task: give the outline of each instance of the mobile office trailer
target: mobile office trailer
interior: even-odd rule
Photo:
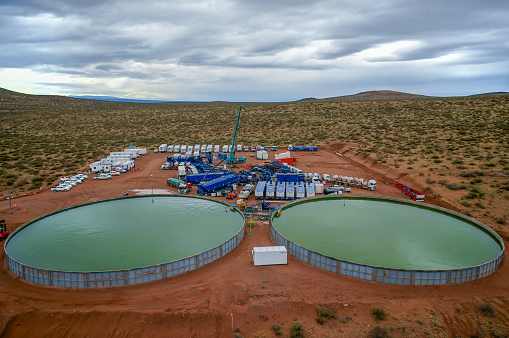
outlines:
[[[241,144],[238,144],[237,146],[237,150],[235,151],[240,152],[241,152],[243,148]]]
[[[194,147],[194,151],[199,151],[201,146],[202,145],[196,144]]]
[[[220,149],[220,146],[219,145],[215,145],[214,147],[214,151],[215,153],[219,153]]]
[[[181,153],[186,153],[187,149],[187,145],[181,145],[180,150]]]
[[[201,145],[200,152],[203,153],[207,151],[207,145],[203,144],[205,145]]]
[[[140,149],[131,148],[128,148],[124,149],[123,153],[130,154],[131,154],[132,158],[137,158],[141,155],[140,151],[142,150]]]
[[[174,150],[175,153],[180,153],[180,145],[175,145]]]
[[[167,152],[170,153],[174,152],[174,145],[169,145],[167,149]]]
[[[199,150],[194,150],[193,155],[194,156],[200,156],[200,154]]]
[[[112,152],[111,151],[110,156],[118,156],[123,157],[136,158],[138,157],[137,154],[133,154],[132,152]]]
[[[121,160],[117,161],[112,164],[112,168],[120,168],[128,170],[132,169],[135,165],[134,161],[132,160]]]
[[[223,153],[227,153],[228,151],[229,146],[227,145],[223,145],[222,150]]]
[[[167,144],[161,144],[158,149],[159,152],[166,152],[167,150]]]
[[[112,164],[102,164],[100,160],[89,165],[90,170],[94,173],[101,172],[110,172],[112,167]]]
[[[263,199],[265,195],[266,183],[266,181],[259,181],[256,187],[255,192],[255,199]]]
[[[271,265],[282,265],[287,264],[287,250],[285,246],[270,246],[268,247],[253,247],[252,253],[253,257],[253,261],[255,266]]]

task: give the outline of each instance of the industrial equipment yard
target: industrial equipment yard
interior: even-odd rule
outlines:
[[[269,220],[257,219],[255,226],[250,229],[246,226],[246,235],[237,247],[223,257],[198,269],[167,278],[139,284],[93,289],[83,289],[39,286],[16,277],[4,266],[0,271],[0,333],[4,337],[41,336],[191,337],[273,337],[279,331],[286,337],[295,321],[299,321],[308,337],[345,337],[368,336],[378,325],[392,336],[469,336],[476,333],[507,334],[509,329],[509,266],[506,259],[492,275],[479,280],[450,285],[416,286],[394,285],[338,275],[305,263],[289,254],[287,265],[254,266],[251,250],[255,247],[277,246],[270,233]],[[0,201],[0,216],[6,219],[10,232],[33,219],[62,208],[93,201],[130,195],[178,194],[177,188],[167,185],[167,178],[177,178],[178,171],[160,169],[169,153],[155,153],[151,149],[137,160],[133,169],[107,180],[88,179],[68,191],[54,192],[48,188],[16,198],[10,204],[5,200]],[[292,165],[306,172],[335,175],[345,175],[376,180],[376,191],[352,187],[352,194],[405,198],[394,184],[403,183],[420,190],[426,188],[424,179],[409,178],[395,170],[352,152],[358,145],[349,141],[319,144],[317,151],[291,153],[297,161]],[[449,202],[447,196],[426,196],[425,202],[458,211],[457,205]],[[318,324],[317,312],[320,308],[335,309],[335,317]],[[496,310],[495,316],[484,315],[479,309],[480,304],[492,304]],[[383,309],[386,319],[378,321],[373,318],[372,310],[375,306]],[[240,151],[239,156],[246,156],[248,164],[264,163]],[[247,200],[248,204],[257,204],[253,193]],[[507,232],[499,233],[507,246]],[[188,194],[195,195],[197,188],[193,186]],[[269,160],[273,160],[275,152],[269,152]],[[225,197],[209,197],[225,202]],[[282,153],[287,145],[278,145]],[[273,204],[285,203],[274,199]],[[238,164],[237,171],[246,165]],[[226,203],[236,203],[236,198]],[[2,249],[2,261],[6,255]],[[138,229],[143,232],[143,223]],[[139,213],[148,212],[140,208]]]

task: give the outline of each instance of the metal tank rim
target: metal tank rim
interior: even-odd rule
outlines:
[[[13,274],[24,279],[41,285],[85,288],[106,287],[135,284],[141,283],[153,280],[166,278],[186,271],[190,271],[216,260],[234,249],[243,240],[245,229],[245,219],[244,215],[237,207],[209,197],[198,196],[180,195],[155,194],[153,195],[139,195],[104,199],[77,204],[44,214],[25,223],[12,232],[4,244],[5,260],[5,264]],[[191,198],[205,200],[221,204],[233,211],[237,212],[242,218],[242,225],[237,233],[226,241],[208,250],[186,257],[177,260],[146,266],[139,267],[128,269],[93,271],[63,271],[37,268],[18,262],[10,257],[8,253],[7,246],[10,240],[18,233],[32,224],[40,220],[62,212],[89,205],[100,203],[126,199],[147,198],[153,197],[176,198]],[[156,278],[141,278],[144,280],[130,283],[114,283],[114,279],[110,278],[95,282],[103,282],[101,283],[90,283],[90,279],[86,278],[78,279],[54,285],[51,281],[52,279],[50,275],[59,274],[77,274],[82,276],[96,274],[101,274],[122,273],[122,278],[118,280],[134,279],[125,277],[125,273],[134,272],[140,270],[148,270],[190,260],[194,260],[198,266],[187,269],[164,277]],[[215,255],[212,260],[207,259],[207,262],[201,264],[195,259],[215,250],[220,250],[220,256]],[[42,282],[33,280],[35,278],[25,278],[26,270],[34,270],[37,274],[41,276]],[[234,245],[228,247],[228,251],[224,252],[223,247],[235,239]],[[13,270],[13,265],[18,265],[17,269]],[[144,276],[150,276],[150,271],[148,274],[144,273]],[[136,279],[140,279],[137,275]],[[21,267],[23,271],[18,268]]]
[[[336,195],[308,197],[283,204],[278,211],[273,213],[270,219],[270,230],[273,240],[280,245],[286,246],[289,253],[307,263],[327,270],[340,275],[344,275],[362,279],[385,283],[405,285],[438,285],[451,284],[476,280],[487,276],[495,272],[501,264],[505,253],[505,246],[503,240],[492,228],[473,218],[452,210],[426,203],[391,197],[353,194],[354,195]],[[273,219],[283,213],[285,209],[303,203],[322,200],[343,200],[354,199],[375,200],[403,204],[443,213],[470,223],[486,233],[495,240],[502,250],[498,256],[491,260],[482,264],[457,269],[437,270],[424,270],[388,268],[357,263],[326,256],[303,247],[287,239],[276,230],[273,224]]]

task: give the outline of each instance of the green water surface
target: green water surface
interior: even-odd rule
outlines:
[[[186,197],[157,196],[114,200],[86,205],[54,214],[33,223],[12,237],[7,245],[6,250],[10,257],[21,263],[38,268],[60,271],[102,271],[128,269],[154,265],[184,258],[206,251],[226,241],[237,234],[243,226],[243,218],[240,214],[219,203],[202,199]]]
[[[485,263],[497,257],[502,249],[495,239],[479,228],[464,220],[439,212],[410,205],[383,201],[355,199],[333,199],[313,201],[295,205],[283,210],[281,216],[273,219],[274,226],[279,233],[291,241],[310,250],[338,259],[372,266],[413,270],[430,270],[455,269],[473,266]]]

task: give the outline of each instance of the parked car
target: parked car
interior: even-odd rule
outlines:
[[[117,176],[122,174],[118,171],[114,170],[113,170],[109,172],[109,175],[113,176],[113,175]]]
[[[51,190],[56,192],[57,191],[69,191],[71,188],[71,186],[64,184],[59,184],[59,185],[52,187]]]
[[[104,173],[100,173],[94,176],[95,181],[96,180],[107,180],[111,179],[111,175]]]
[[[244,150],[245,152],[249,152],[249,147],[248,146],[244,146]]]

